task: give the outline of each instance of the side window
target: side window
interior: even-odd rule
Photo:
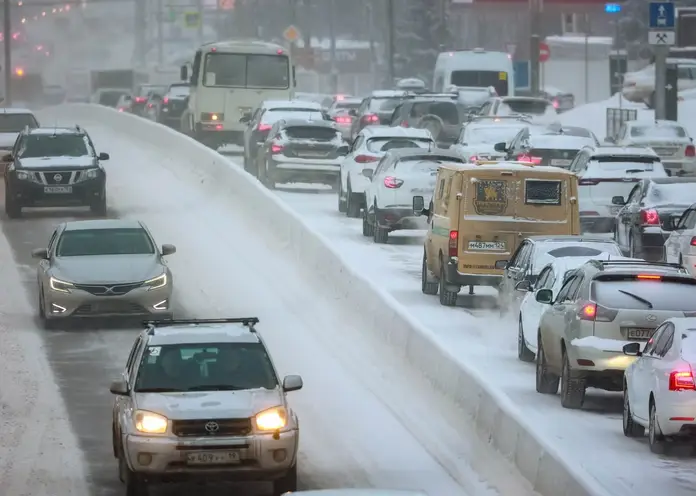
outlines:
[[[489,111],[490,113],[491,105],[491,101],[484,103],[480,110],[480,114],[483,115],[488,115]]]
[[[570,286],[567,294],[564,301],[572,301],[576,300],[579,292],[580,287],[584,279],[581,274],[573,278],[573,282]]]
[[[537,289],[538,288],[544,288],[552,273],[552,271],[551,267],[545,267],[541,272],[538,277],[536,284]]]
[[[435,85],[435,91],[443,91],[444,89],[444,78],[441,74],[436,77],[434,87]]]
[[[657,342],[659,341],[661,336],[663,332],[666,328],[668,324],[663,324],[656,329],[653,333],[647,344],[643,351],[643,354],[646,355],[653,353],[656,347]]]
[[[136,340],[130,352],[126,365],[126,372],[128,376],[131,376],[134,368],[134,364],[136,355],[142,341],[142,337],[140,335]]]
[[[465,144],[466,142],[466,132],[467,126],[463,126],[460,130],[459,135],[457,139],[457,144]]]
[[[50,239],[47,248],[47,250],[50,257],[52,253],[55,246],[56,240],[57,240],[58,230],[55,230]]]
[[[678,78],[678,79],[683,80],[689,80],[693,79],[691,69],[688,67],[679,66],[677,70]]]
[[[401,116],[403,107],[403,105],[398,105],[394,110],[391,117],[390,124],[393,125],[398,125],[400,120],[401,120]]]
[[[363,100],[358,110],[358,115],[362,115],[363,114],[366,112],[369,105],[370,100],[371,99],[367,98]]]
[[[696,224],[696,210],[687,210],[680,219],[678,224],[677,229],[681,230],[686,229],[693,229]]]
[[[509,264],[512,268],[518,266],[518,263],[524,251],[527,247],[529,243],[529,242],[525,241],[521,244],[520,244],[515,252],[512,257]]]
[[[558,295],[555,299],[555,302],[561,302],[566,301],[569,291],[571,287],[579,277],[574,276],[565,281],[565,282],[559,291]]]
[[[388,156],[384,156],[377,165],[373,173],[373,178],[383,171],[388,168],[390,162],[391,162],[389,157]]]
[[[577,174],[581,174],[587,169],[587,165],[589,161],[589,155],[584,152],[580,152],[576,157],[570,168],[571,171]]]
[[[448,210],[452,184],[454,176],[450,175],[445,181],[444,185],[444,189],[442,199],[442,214],[447,216]]]
[[[537,285],[538,288],[551,289],[552,289],[556,281],[556,275],[553,270],[549,267],[549,275],[548,277],[542,286]]]
[[[357,150],[361,148],[365,139],[363,135],[358,135],[354,141],[352,145],[352,149],[353,151]]]
[[[631,191],[626,201],[627,204],[633,203],[637,203],[638,202],[640,197],[641,197],[641,191],[642,189],[640,184],[637,184]]]
[[[200,70],[202,55],[202,51],[198,50],[195,55],[191,73],[190,84],[192,86],[197,86]]]
[[[674,327],[671,323],[667,323],[665,327],[657,340],[656,339],[655,346],[653,352],[654,356],[664,357],[667,352],[670,348],[673,341],[674,335]]]
[[[520,270],[524,270],[528,264],[531,256],[531,252],[533,251],[533,247],[531,243],[527,242],[520,253],[516,260],[514,267]]]

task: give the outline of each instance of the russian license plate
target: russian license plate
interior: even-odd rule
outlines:
[[[473,241],[468,242],[468,250],[494,250],[501,251],[506,249],[506,246],[504,242],[491,242]]]
[[[47,186],[45,187],[44,188],[44,193],[51,194],[71,194],[72,192],[72,186]]]
[[[309,157],[323,157],[327,154],[325,152],[315,151],[305,151],[298,153],[300,156]]]
[[[572,160],[564,159],[551,159],[550,164],[552,166],[569,166],[572,162]]]
[[[644,340],[648,340],[654,331],[654,329],[650,328],[627,328],[627,335],[628,339]]]
[[[187,454],[187,464],[192,465],[212,465],[235,464],[240,463],[240,456],[238,451],[216,451],[214,452],[196,452]]]

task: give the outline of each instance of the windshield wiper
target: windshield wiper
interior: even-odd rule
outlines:
[[[189,391],[227,391],[244,390],[250,388],[236,386],[227,384],[215,384],[211,385],[204,385],[194,386],[187,389]]]
[[[629,296],[645,304],[649,309],[654,309],[653,304],[649,301],[641,297],[627,291],[623,290],[618,290],[619,292]]]
[[[171,388],[159,387],[161,388],[143,388],[135,389],[134,392],[139,393],[158,393],[177,392],[181,392],[185,391],[181,389]]]

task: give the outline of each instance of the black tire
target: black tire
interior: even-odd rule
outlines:
[[[337,193],[338,201],[338,209],[339,213],[346,213],[347,211],[347,198],[345,199],[341,197],[344,196],[344,192],[342,186],[342,181],[340,176],[339,174],[338,183],[338,195]]]
[[[441,260],[441,264],[439,280],[439,285],[438,289],[439,293],[439,300],[441,305],[450,307],[454,307],[456,304],[458,296],[458,292],[450,291],[446,289],[446,280],[445,275],[444,262]]]
[[[12,219],[16,219],[21,217],[22,211],[22,207],[12,200],[6,188],[5,193],[5,211],[7,216]]]
[[[439,282],[428,282],[428,275],[429,271],[427,267],[427,262],[425,250],[424,250],[422,266],[422,271],[421,275],[422,283],[422,293],[428,295],[437,295],[439,288]]]
[[[375,204],[374,209],[373,239],[376,244],[388,244],[388,239],[389,231],[379,225],[377,220],[378,216],[378,209]]]
[[[636,423],[632,416],[627,388],[627,385],[624,381],[623,400],[623,431],[625,436],[634,438],[644,436],[645,432],[644,426]]]
[[[90,205],[90,209],[92,213],[98,216],[107,216],[107,200],[105,192],[103,192],[99,200],[96,201]]]
[[[116,428],[116,427],[112,422],[112,450],[114,458],[117,459],[119,458],[119,443],[117,439]]]
[[[348,218],[359,218],[360,216],[362,206],[362,202],[358,200],[357,195],[353,193],[349,183],[348,185],[347,200],[346,213]]]
[[[270,176],[269,178],[267,161],[264,158],[263,165],[258,164],[257,169],[257,177],[268,189],[272,190],[276,189],[275,180],[274,182]]]
[[[374,226],[371,224],[369,222],[367,209],[364,208],[362,218],[362,232],[363,236],[368,237],[372,237],[374,234]]]
[[[530,363],[534,362],[536,357],[535,353],[530,350],[527,346],[525,341],[522,320],[521,316],[520,316],[518,328],[518,359],[523,362]]]
[[[548,370],[548,365],[546,361],[543,345],[540,334],[538,336],[538,347],[536,359],[536,391],[539,393],[553,395],[557,394],[559,385],[560,378]]]
[[[292,492],[297,491],[297,466],[293,465],[285,475],[281,479],[276,479],[273,483],[273,496],[281,496],[288,492]]]
[[[574,378],[571,376],[570,361],[566,352],[564,349],[562,358],[561,391],[561,404],[564,408],[573,409],[581,409],[584,402],[586,389],[586,382],[584,379]]]
[[[649,417],[648,440],[650,451],[655,454],[663,454],[666,450],[666,442],[665,438],[660,432],[656,417],[656,406],[653,399],[651,397],[649,408]]]

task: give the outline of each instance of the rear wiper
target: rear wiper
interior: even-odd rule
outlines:
[[[643,169],[628,169],[627,171],[626,169],[626,173],[637,173],[648,172],[647,170]]]
[[[226,384],[220,384],[216,385],[206,385],[194,386],[187,389],[189,391],[231,391],[248,389],[249,388],[242,387]]]
[[[645,304],[649,309],[653,309],[653,304],[649,301],[641,297],[627,291],[623,290],[618,290],[619,292],[634,298],[635,299]]]
[[[182,392],[185,390],[173,388],[167,388],[161,387],[159,388],[143,388],[135,389],[134,392],[139,393],[157,393],[178,392]]]

